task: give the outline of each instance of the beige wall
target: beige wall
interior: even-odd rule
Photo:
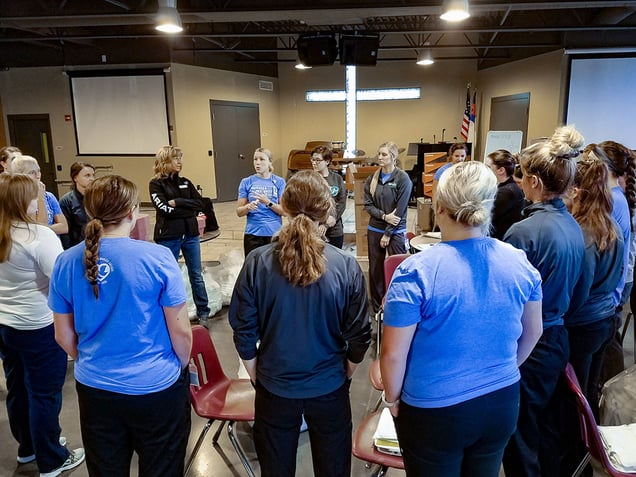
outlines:
[[[479,112],[479,130],[480,144],[484,146],[490,122],[490,104],[493,97],[498,97],[530,92],[528,131],[528,138],[550,136],[561,123],[563,98],[563,83],[566,71],[563,52],[561,50],[549,53],[480,71],[478,75],[478,86],[482,106]]]
[[[437,62],[428,67],[403,62],[389,63],[380,63],[375,67],[358,67],[357,84],[359,89],[397,87],[420,87],[422,95],[420,100],[358,102],[357,148],[366,151],[367,155],[374,156],[379,144],[388,140],[394,141],[401,147],[407,147],[409,142],[416,142],[423,138],[425,142],[433,142],[433,134],[440,142],[442,128],[446,128],[445,139],[452,142],[454,136],[458,137],[465,104],[466,85],[476,77],[475,62],[471,61]],[[312,140],[345,140],[345,112],[344,103],[306,103],[305,90],[344,89],[345,71],[343,66],[318,67],[307,70],[298,70],[290,63],[279,65],[282,148],[287,151],[304,147],[305,143]],[[403,155],[399,157],[406,160],[406,167],[410,168],[416,158]]]
[[[183,174],[202,186],[206,195],[216,198],[216,180],[214,172],[214,159],[208,156],[208,150],[214,150],[212,138],[211,120],[209,103],[211,99],[255,103],[259,104],[261,145],[272,150],[274,157],[274,165],[276,174],[282,174],[282,155],[280,145],[280,120],[278,79],[179,64],[172,64],[171,69],[171,77],[174,106],[174,124],[173,141],[184,149],[184,167]],[[259,90],[259,79],[274,82],[274,92]],[[285,152],[284,156],[285,162],[287,156]]]
[[[529,137],[548,136],[559,123],[562,106],[562,86],[565,70],[562,51],[543,55],[478,72],[474,61],[447,61],[424,67],[402,62],[379,63],[376,67],[358,67],[358,88],[419,86],[423,90],[420,100],[364,102],[358,104],[357,147],[373,157],[379,144],[391,139],[404,148],[411,142],[441,140],[441,129],[446,128],[445,139],[451,141],[458,137],[468,81],[479,90],[478,117],[478,152],[486,137],[491,97],[530,92]],[[216,182],[213,159],[206,153],[213,148],[209,103],[210,99],[259,103],[262,145],[273,150],[276,173],[285,174],[288,150],[303,147],[309,140],[345,140],[344,103],[306,103],[305,91],[309,89],[344,89],[344,67],[337,65],[301,71],[294,68],[292,62],[279,65],[279,79],[178,64],[173,64],[168,75],[168,98],[173,139],[184,151],[184,175],[202,186],[206,195],[216,197]],[[57,178],[66,181],[70,165],[77,160],[73,123],[64,121],[64,115],[72,113],[68,78],[60,67],[20,68],[0,72],[0,98],[5,114],[50,114],[56,164],[63,166]],[[139,185],[143,202],[148,200],[147,184],[152,174],[153,157],[87,157],[83,159],[98,165],[112,165],[115,173],[124,175]],[[259,78],[274,82],[274,92],[258,90]],[[411,168],[415,158],[402,156],[405,167]]]
[[[213,150],[209,100],[216,99],[259,103],[261,126],[262,143],[275,150],[275,165],[278,172],[282,173],[282,162],[280,153],[279,110],[277,80],[259,76],[174,64],[167,76],[169,110],[173,144],[179,145],[184,151],[184,175],[203,187],[204,193],[212,197],[216,197],[216,188],[213,159],[208,156],[208,150]],[[149,201],[148,182],[152,176],[154,157],[77,156],[73,123],[64,121],[64,115],[72,113],[69,81],[62,68],[55,67],[15,69],[0,72],[0,96],[5,114],[49,114],[56,164],[63,168],[57,174],[58,180],[68,180],[70,165],[78,159],[99,166],[113,166],[113,173],[124,175],[139,186],[142,201]],[[257,88],[259,78],[274,82],[274,92],[261,91]],[[60,187],[60,194],[65,193],[67,189]]]

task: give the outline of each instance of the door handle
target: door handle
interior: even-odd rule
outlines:
[[[244,160],[245,160],[245,156],[243,154],[239,154],[239,159]]]

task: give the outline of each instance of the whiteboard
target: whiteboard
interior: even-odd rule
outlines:
[[[522,131],[489,131],[487,134],[485,151],[484,152],[484,160],[490,153],[503,148],[513,154],[520,152],[521,148],[523,134]]]

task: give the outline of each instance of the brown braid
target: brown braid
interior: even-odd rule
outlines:
[[[85,230],[85,240],[84,263],[86,270],[85,275],[92,287],[96,299],[99,299],[98,274],[98,270],[99,250],[100,240],[103,234],[103,225],[99,219],[93,219],[87,223]]]
[[[630,217],[630,223],[632,221],[636,207],[636,158],[632,152],[625,146],[614,141],[605,141],[597,144],[605,153],[610,160],[607,164],[610,171],[617,177],[623,177],[625,185],[624,191],[628,206]],[[596,145],[590,144],[587,149]]]

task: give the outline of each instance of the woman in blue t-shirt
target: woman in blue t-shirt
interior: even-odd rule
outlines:
[[[247,216],[247,222],[244,237],[244,253],[246,257],[251,250],[271,242],[272,236],[280,230],[284,213],[280,201],[285,185],[285,180],[273,173],[272,154],[270,150],[263,148],[257,148],[254,153],[254,162],[255,174],[241,180],[238,191],[238,199],[236,213],[239,217]]]
[[[84,243],[65,251],[56,261],[51,282],[49,305],[54,312],[56,341],[75,361],[74,367],[82,433],[89,475],[129,475],[133,451],[139,455],[139,476],[183,476],[186,449],[190,428],[190,413],[187,366],[192,338],[187,312],[185,287],[178,265],[169,249],[161,245],[129,238],[137,217],[139,200],[137,186],[123,177],[110,175],[95,180],[85,191],[84,204],[91,219],[86,226]]]
[[[451,166],[440,179],[436,200],[436,212],[442,236],[442,242],[405,260],[395,272],[386,297],[382,346],[380,363],[385,392],[383,399],[394,417],[407,475],[493,477],[498,475],[504,448],[516,425],[519,406],[519,366],[530,354],[541,333],[541,280],[538,272],[529,262],[522,251],[487,236],[497,184],[495,174],[480,162],[468,162]]]

